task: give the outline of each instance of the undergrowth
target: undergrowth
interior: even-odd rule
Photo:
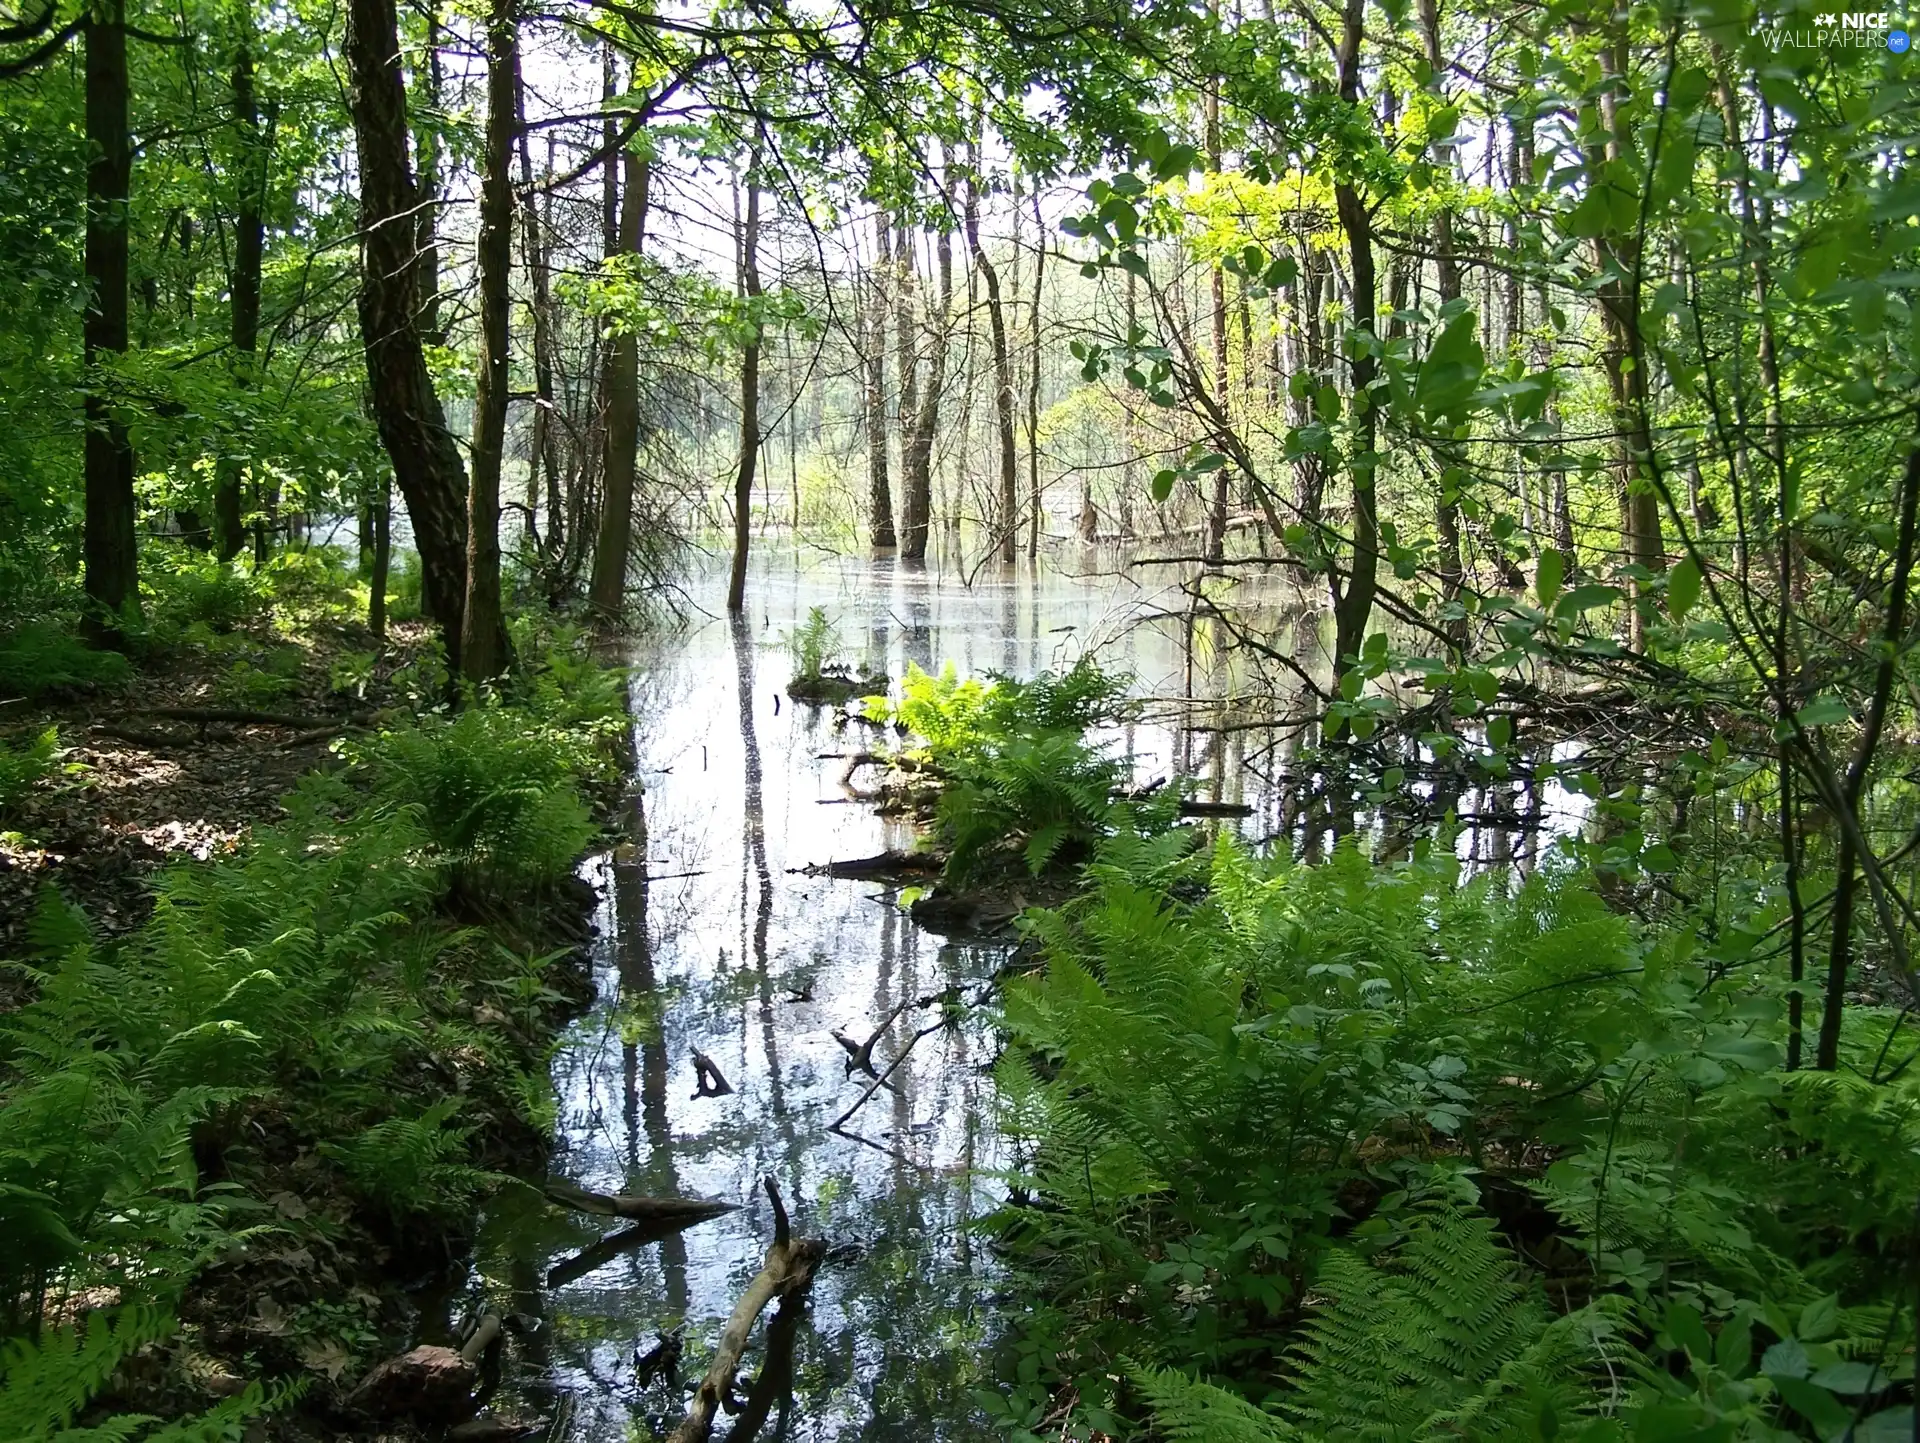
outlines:
[[[1444,848],[1378,866],[1347,843],[1320,867],[1257,858],[1229,838],[1197,850],[1185,829],[1149,836],[1122,830],[1101,845],[1078,900],[1027,922],[1044,966],[1008,984],[999,1086],[1018,1161],[991,1226],[1032,1311],[1004,1359],[1009,1386],[982,1401],[1017,1436],[1126,1436],[1210,1439],[1758,1439],[1910,1436],[1913,1345],[1908,1257],[1920,1180],[1920,1080],[1881,1074],[1874,1059],[1907,1019],[1868,1006],[1849,1009],[1845,1072],[1781,1071],[1782,992],[1755,945],[1772,916],[1705,944],[1690,926],[1651,927],[1614,913],[1575,864],[1552,862],[1516,885],[1491,874],[1468,882]]]
[[[0,1439],[230,1438],[304,1373],[297,1353],[233,1359],[233,1372],[258,1384],[188,1422],[156,1427],[145,1415],[184,1416],[178,1379],[155,1408],[115,1367],[129,1353],[202,1331],[228,1293],[250,1306],[267,1258],[294,1252],[320,1263],[275,1284],[285,1305],[326,1303],[319,1277],[366,1269],[376,1252],[445,1257],[502,1167],[523,1162],[551,1117],[542,1040],[578,988],[564,980],[570,954],[526,945],[594,831],[588,798],[618,771],[622,679],[601,673],[571,633],[526,629],[537,645],[499,691],[452,713],[389,726],[343,751],[348,765],[308,776],[285,801],[286,821],[256,828],[243,848],[208,863],[182,862],[155,878],[152,917],[129,935],[107,938],[58,894],[46,893],[32,927],[32,955],[15,961],[32,1000],[0,1018],[0,1322],[6,1377],[0,1388]],[[312,1343],[367,1361],[365,1320]],[[498,930],[459,925],[460,897],[481,888]]]
[[[1124,818],[1139,826],[1142,819],[1114,806],[1128,776],[1127,766],[1086,736],[1089,730],[1120,718],[1127,681],[1084,660],[1063,673],[1046,673],[1027,682],[999,675],[961,679],[950,662],[937,676],[910,664],[897,703],[874,698],[868,716],[905,728],[914,739],[902,752],[905,766],[937,783],[933,819],[950,877],[964,880],[1016,860],[1032,873],[1081,859]],[[1163,822],[1171,819],[1170,798],[1161,798],[1151,809]]]

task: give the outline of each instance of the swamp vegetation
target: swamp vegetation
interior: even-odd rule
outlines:
[[[0,1443],[366,1438],[1107,1440],[1915,1439],[1920,1315],[1920,604],[1920,72],[1904,13],[1830,12],[1820,0],[935,0],[919,5],[480,0],[0,0]]]

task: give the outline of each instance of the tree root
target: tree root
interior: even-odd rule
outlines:
[[[763,1182],[774,1209],[775,1236],[762,1267],[734,1307],[719,1340],[709,1368],[697,1390],[685,1418],[669,1437],[668,1443],[707,1443],[716,1417],[724,1402],[732,1397],[735,1379],[752,1327],[770,1302],[793,1298],[805,1292],[826,1250],[820,1239],[792,1240],[788,1216],[772,1177]]]

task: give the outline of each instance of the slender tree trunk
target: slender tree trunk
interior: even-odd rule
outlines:
[[[450,667],[458,673],[466,586],[466,476],[427,367],[416,311],[420,294],[416,218],[419,197],[409,170],[406,105],[393,0],[349,0],[346,51],[360,178],[364,262],[358,309],[377,424],[409,513],[421,562],[424,609],[443,631]]]
[[[1441,599],[1443,603],[1458,603],[1464,582],[1459,497],[1443,474],[1436,511]],[[1455,257],[1452,213],[1443,205],[1433,215],[1429,234],[1434,256],[1438,293],[1442,306],[1461,297],[1461,277]],[[1418,0],[1418,14],[1429,70],[1439,85],[1445,64],[1441,43],[1440,0]],[[1465,649],[1468,623],[1463,615],[1446,623],[1449,641],[1457,652]],[[1455,165],[1452,146],[1436,146],[1436,164],[1451,177]]]
[[[442,183],[439,136],[443,103],[443,78],[441,52],[440,0],[426,0],[425,66],[417,77],[425,91],[417,100],[427,117],[416,135],[416,159],[419,176],[417,212],[415,216],[420,335],[427,344],[439,346],[447,343],[440,316],[440,259],[437,235]]]
[[[1030,344],[1027,404],[1027,445],[1031,518],[1028,550],[1030,559],[1037,557],[1044,514],[1044,502],[1039,467],[1038,421],[1042,371],[1042,322],[1043,286],[1046,256],[1046,232],[1037,193],[1030,198],[1035,226],[1035,253],[1030,326]],[[1093,500],[1091,474],[1083,476],[1083,491],[1079,530],[1083,540],[1092,541],[1097,534],[1098,519]]]
[[[916,259],[911,232],[904,225],[896,230],[893,254],[897,272],[893,293],[897,370],[899,377],[897,404],[897,427],[901,440],[902,516],[906,545],[901,555],[909,561],[924,558],[926,542],[923,519],[918,551],[914,551],[913,442],[919,407],[919,363],[914,305]],[[923,515],[930,511],[930,496],[923,507]]]
[[[735,535],[727,608],[735,614],[743,611],[750,536],[751,502],[760,445],[759,422],[759,398],[761,343],[758,326],[743,349],[741,369],[741,416],[738,465],[735,486]],[[762,293],[758,264],[760,217],[760,194],[756,173],[760,157],[757,147],[750,157],[746,212],[740,243],[742,293],[751,305]]]
[[[929,307],[929,360],[926,384],[913,418],[904,465],[906,524],[902,556],[912,561],[925,558],[932,513],[931,464],[940,403],[949,356],[953,294],[952,237],[944,214],[936,234],[936,267],[938,282],[937,312]]]
[[[391,557],[391,476],[383,471],[373,508],[372,525],[372,561],[369,583],[368,628],[375,637],[384,640],[387,629],[387,597]]]
[[[891,496],[885,394],[885,353],[888,339],[887,278],[892,266],[889,225],[884,212],[875,215],[876,260],[868,278],[868,301],[862,323],[864,355],[864,417],[868,456],[869,482],[869,524],[872,547],[891,551],[897,544]]]
[[[559,492],[559,460],[554,423],[555,401],[550,270],[546,239],[548,229],[542,225],[540,207],[533,190],[533,174],[529,142],[525,126],[525,90],[521,67],[515,64],[514,83],[522,205],[523,258],[527,270],[532,307],[535,402],[529,446],[529,471],[525,495],[527,533],[538,544],[540,540],[536,517],[541,508],[543,476],[545,482],[547,534],[542,550],[548,557],[556,553],[563,521]],[[552,138],[550,134],[547,171],[552,171]]]
[[[1603,356],[1613,406],[1624,559],[1651,572],[1665,570],[1658,496],[1641,470],[1652,443],[1645,424],[1647,411],[1646,368],[1641,356],[1639,318],[1631,278],[1642,262],[1637,234],[1607,231],[1595,238],[1596,261],[1603,278],[1598,294],[1606,339]],[[1609,87],[1601,92],[1600,107],[1608,162],[1618,161],[1624,154],[1631,138],[1622,133],[1617,92]],[[1638,650],[1644,643],[1646,585],[1636,578],[1629,585],[1628,644]],[[1626,42],[1619,34],[1600,51],[1603,73],[1622,84],[1626,74]]]
[[[467,571],[462,642],[462,670],[469,681],[485,681],[503,672],[509,660],[502,608],[499,531],[500,489],[511,384],[510,359],[512,240],[514,205],[511,174],[518,70],[517,18],[514,0],[491,0],[486,26],[488,108],[485,135],[476,248],[479,292],[480,354],[476,386],[467,525]]]
[[[1224,270],[1217,262],[1210,272],[1212,379],[1213,400],[1223,416],[1230,412],[1227,313]],[[1230,469],[1223,465],[1213,473],[1213,486],[1206,538],[1206,554],[1209,565],[1218,566],[1223,562],[1231,485]],[[1205,96],[1205,137],[1209,172],[1217,177],[1223,167],[1218,82],[1213,82]]]
[[[1014,563],[1018,553],[1019,516],[1018,473],[1014,418],[1014,402],[1012,368],[998,272],[980,242],[978,176],[979,141],[976,137],[972,143],[963,215],[963,222],[971,255],[984,283],[989,322],[994,381],[995,412],[999,463],[998,549],[1003,563]]]
[[[639,412],[638,340],[630,330],[613,338],[605,374],[604,483],[588,598],[591,611],[605,622],[617,618],[623,609],[631,551],[633,505],[638,472]],[[636,258],[642,251],[652,168],[649,159],[629,154],[624,157],[624,188],[619,198],[615,252]]]
[[[134,455],[128,430],[110,394],[119,383],[108,372],[128,346],[129,257],[128,218],[132,161],[124,0],[106,0],[92,7],[84,24],[85,129],[92,155],[88,168],[84,265],[91,292],[82,325],[86,374],[84,462],[84,589],[90,605],[86,628],[95,641],[113,646],[122,640],[121,621],[138,607]]]
[[[1351,569],[1343,586],[1334,572],[1335,675],[1343,675],[1362,646],[1377,587],[1378,545],[1375,479],[1376,409],[1371,405],[1354,409],[1350,466],[1353,525]],[[1335,185],[1337,212],[1347,241],[1352,274],[1350,322],[1353,331],[1370,335],[1375,331],[1377,290],[1370,213],[1357,187],[1345,179]],[[1363,41],[1366,0],[1345,0],[1342,37],[1338,52],[1340,97],[1351,110],[1359,106],[1360,54]],[[1370,393],[1377,363],[1369,348],[1355,346],[1350,368],[1352,394]]]
[[[232,86],[236,122],[240,132],[243,171],[235,220],[235,247],[230,289],[231,302],[230,337],[234,355],[232,364],[236,385],[247,390],[253,387],[260,314],[265,235],[264,216],[269,157],[256,102],[253,73],[251,0],[236,6],[239,34],[234,51]],[[245,544],[242,485],[246,467],[238,457],[226,454],[217,463],[214,515],[217,555],[224,563],[237,555]]]

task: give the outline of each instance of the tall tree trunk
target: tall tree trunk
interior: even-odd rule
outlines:
[[[518,64],[517,18],[514,0],[491,0],[486,26],[488,112],[485,131],[476,247],[480,336],[467,522],[467,571],[462,639],[462,672],[470,681],[485,681],[500,674],[508,663],[508,647],[502,611],[499,532],[500,488],[511,384],[510,359],[512,240],[514,202],[511,177]]]
[[[532,304],[535,403],[529,446],[529,470],[525,494],[527,533],[549,558],[557,552],[563,520],[559,489],[559,457],[554,422],[555,400],[550,272],[546,238],[551,228],[542,224],[541,207],[534,191],[530,148],[525,123],[525,88],[520,66],[515,66],[515,107],[522,200],[522,245]],[[545,485],[547,536],[542,544],[536,519],[541,507],[543,478]],[[551,175],[553,137],[549,134],[547,171]],[[551,191],[547,191],[547,205],[551,205]]]
[[[420,334],[428,345],[445,345],[446,337],[440,318],[440,261],[437,234],[442,182],[439,131],[443,101],[443,78],[441,52],[440,0],[426,0],[424,65],[418,77],[424,92],[417,101],[428,118],[417,133],[418,207],[415,219]]]
[[[416,214],[419,199],[409,167],[406,104],[393,0],[348,0],[346,51],[361,188],[361,225],[364,259],[358,310],[377,425],[408,510],[420,559],[424,608],[444,634],[450,668],[458,674],[466,585],[466,475],[427,367],[416,307],[420,298]]]
[[[887,278],[892,266],[889,223],[883,211],[875,216],[876,261],[868,276],[869,292],[862,323],[864,354],[864,384],[863,401],[869,476],[869,526],[872,547],[890,550],[897,545],[890,486],[888,436],[885,403],[885,354],[888,338]]]
[[[255,95],[252,54],[253,28],[251,0],[243,0],[236,8],[237,37],[231,79],[236,122],[239,127],[243,160],[235,219],[235,246],[230,288],[231,304],[230,329],[235,383],[244,389],[253,387],[260,314],[265,236],[264,215],[269,159]],[[217,464],[214,514],[217,555],[224,563],[236,556],[245,544],[242,490],[245,467],[237,456],[223,455]]]
[[[760,335],[757,324],[743,350],[741,368],[741,415],[738,464],[735,485],[735,535],[727,607],[733,614],[743,611],[750,536],[750,510],[760,443],[759,427]],[[758,148],[750,156],[746,212],[740,240],[741,290],[751,308],[762,292],[758,264],[760,217],[760,192],[757,182]]]
[[[1378,543],[1375,479],[1376,408],[1371,405],[1354,408],[1350,468],[1353,529],[1351,567],[1343,586],[1335,569],[1332,578],[1336,637],[1334,663],[1335,677],[1343,676],[1362,646],[1377,587]],[[1355,332],[1371,335],[1376,325],[1377,289],[1370,211],[1354,183],[1344,179],[1334,186],[1338,216],[1348,244],[1351,278],[1350,325]],[[1363,41],[1366,0],[1345,0],[1341,43],[1338,52],[1340,97],[1351,111],[1359,106],[1360,54]],[[1369,393],[1378,366],[1370,348],[1354,346],[1350,369],[1352,394]]]
[[[1037,191],[1031,198],[1035,226],[1035,254],[1032,295],[1027,410],[1027,441],[1030,508],[1029,559],[1037,557],[1044,514],[1044,501],[1040,479],[1038,425],[1042,369],[1042,311],[1046,248],[1046,232]],[[1097,534],[1098,519],[1093,500],[1091,473],[1084,475],[1079,531],[1084,540],[1092,541]]]
[[[1622,539],[1626,560],[1651,572],[1665,570],[1658,496],[1641,470],[1652,443],[1645,424],[1647,413],[1646,368],[1641,352],[1638,308],[1631,280],[1642,261],[1637,233],[1608,230],[1594,239],[1597,264],[1603,279],[1597,291],[1606,340],[1602,355],[1613,405]],[[1618,161],[1626,152],[1631,138],[1624,134],[1617,90],[1604,88],[1599,103],[1608,162]],[[1633,579],[1629,586],[1628,641],[1636,649],[1643,646],[1647,589],[1643,580]],[[1618,33],[1600,51],[1602,72],[1620,86],[1626,83],[1626,40]]]
[[[913,523],[914,511],[912,474],[913,441],[919,406],[919,357],[914,310],[916,256],[911,232],[904,225],[896,229],[893,251],[896,274],[893,295],[897,371],[899,378],[897,401],[897,427],[901,440],[902,518],[906,542],[903,559],[920,560],[925,553],[924,519],[917,553],[913,548]],[[930,496],[924,509],[930,512]]]
[[[932,512],[931,463],[950,345],[953,292],[952,240],[947,217],[943,212],[936,233],[937,310],[929,306],[929,360],[925,386],[913,417],[904,467],[906,525],[902,556],[908,560],[923,560],[927,548]]]
[[[391,557],[391,476],[383,471],[373,505],[372,524],[372,563],[369,578],[368,628],[375,637],[384,640],[387,628],[387,596]]]
[[[90,607],[86,625],[92,638],[103,644],[119,644],[123,617],[138,608],[134,456],[130,436],[110,393],[119,383],[107,372],[128,347],[129,257],[128,220],[132,159],[129,125],[129,89],[123,0],[106,0],[91,7],[84,25],[85,132],[92,154],[88,169],[84,265],[91,292],[82,325],[86,373],[84,463],[84,588]]]
[[[1012,368],[998,272],[981,244],[979,221],[979,139],[971,141],[963,220],[972,259],[984,282],[990,332],[999,466],[998,549],[1002,563],[1013,563],[1017,556],[1020,525]]]
[[[629,329],[612,340],[605,374],[604,485],[588,595],[590,611],[607,622],[617,618],[623,608],[631,550],[633,504],[638,471],[639,415],[638,339]],[[651,161],[628,152],[623,159],[624,185],[619,198],[613,253],[637,258],[643,243],[651,179]],[[611,157],[606,161],[610,171],[615,163]]]
[[[1226,304],[1224,270],[1217,262],[1210,272],[1212,376],[1213,398],[1222,415],[1230,411]],[[1222,466],[1214,473],[1205,550],[1210,565],[1223,563],[1230,488],[1229,468]],[[1209,86],[1205,99],[1205,139],[1209,172],[1216,176],[1221,172],[1222,152],[1218,81]]]
[[[1443,474],[1436,512],[1436,527],[1439,544],[1438,566],[1442,604],[1458,603],[1464,582],[1459,497]],[[1461,296],[1461,278],[1455,255],[1452,214],[1444,205],[1435,211],[1430,227],[1430,241],[1434,254],[1438,294],[1442,307]],[[1441,41],[1441,20],[1439,0],[1418,0],[1419,21],[1433,86],[1441,86],[1445,64]],[[1446,623],[1449,641],[1456,651],[1464,651],[1467,638],[1467,622],[1464,614]],[[1436,162],[1451,180],[1454,167],[1453,146],[1436,146]]]

